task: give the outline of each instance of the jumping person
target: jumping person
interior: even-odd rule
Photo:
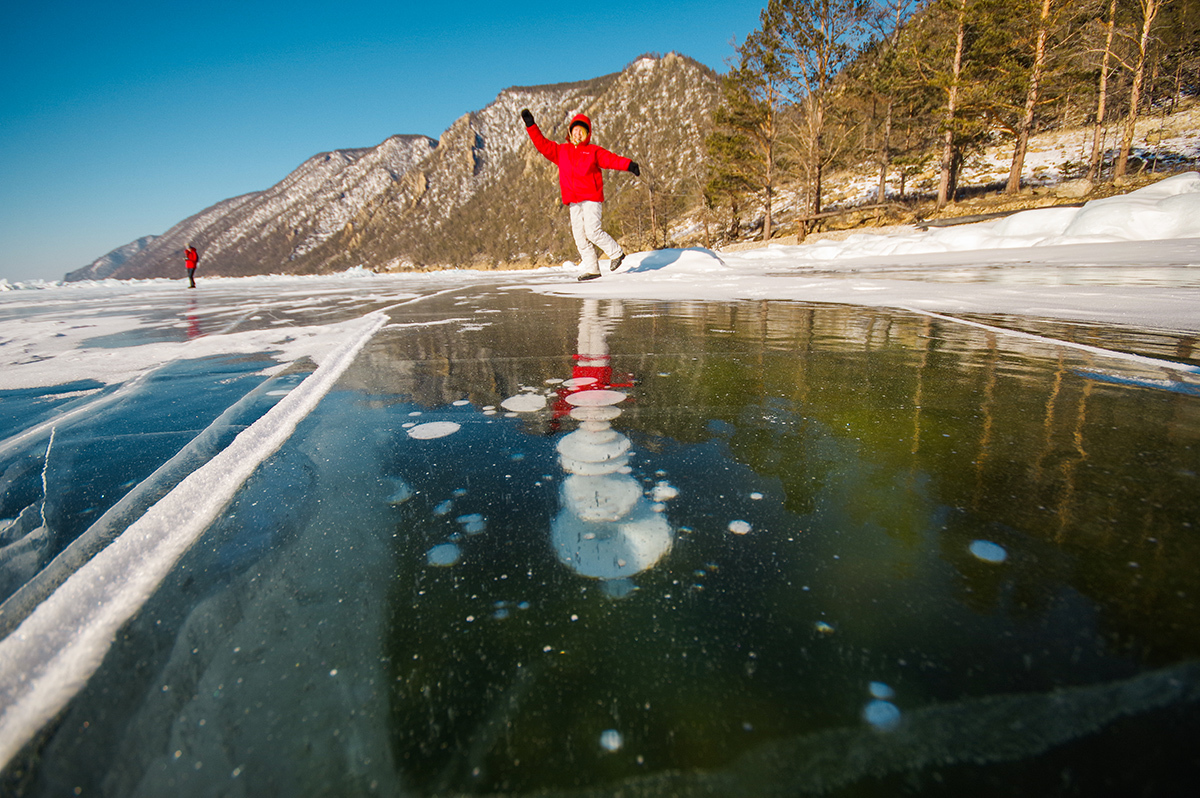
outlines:
[[[195,288],[194,274],[199,260],[198,253],[193,244],[188,244],[184,252],[189,284],[189,288]]]
[[[601,226],[602,204],[604,200],[601,168],[628,171],[636,176],[640,175],[638,164],[630,159],[617,155],[591,143],[591,121],[582,112],[573,117],[568,127],[567,141],[563,143],[552,142],[542,134],[529,110],[525,109],[520,112],[528,134],[537,150],[546,158],[558,166],[562,202],[568,206],[574,239],[580,254],[583,271],[578,277],[579,281],[600,278],[600,268],[594,245],[599,246],[610,259],[610,270],[616,270],[626,256],[621,247]]]

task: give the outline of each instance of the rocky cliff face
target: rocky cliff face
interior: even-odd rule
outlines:
[[[201,274],[326,273],[361,266],[380,271],[464,266],[483,267],[562,260],[575,252],[557,192],[556,169],[531,147],[519,117],[521,108],[530,107],[547,137],[562,139],[570,116],[582,111],[593,118],[593,142],[640,162],[649,181],[624,173],[606,173],[606,226],[636,250],[652,239],[649,182],[654,184],[654,217],[661,227],[676,208],[693,196],[701,183],[703,139],[718,98],[718,77],[710,69],[682,56],[670,54],[662,58],[641,57],[622,72],[578,83],[505,89],[488,107],[461,117],[435,141],[423,136],[393,136],[374,148],[336,151],[314,156],[273,188],[223,201],[176,225],[161,236],[142,239],[66,276],[68,280],[181,276],[183,247],[194,242],[201,254]]]

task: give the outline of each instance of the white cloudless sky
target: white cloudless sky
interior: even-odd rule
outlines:
[[[270,187],[311,156],[326,150],[372,146],[397,133],[437,136],[462,114],[485,107],[504,87],[576,81],[616,72],[643,53],[679,52],[723,72],[734,45],[755,28],[764,0],[701,2],[408,3],[368,0],[329,4],[302,0],[215,0],[201,4],[170,0],[118,0],[110,5],[80,0],[43,0],[7,10],[0,40],[0,278],[54,280],[141,236],[162,233],[179,221],[223,199]]]

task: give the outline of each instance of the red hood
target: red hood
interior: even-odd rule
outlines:
[[[589,117],[582,113],[579,113],[574,116],[568,126],[568,141],[571,128],[572,128],[577,124],[583,124],[587,131],[587,136],[582,145],[586,145],[590,143],[591,133],[591,123]]]

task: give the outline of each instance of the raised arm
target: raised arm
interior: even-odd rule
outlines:
[[[537,125],[531,112],[527,109],[522,109],[521,114],[526,130],[536,149],[545,157],[552,162],[558,164],[558,145],[544,136]]]

